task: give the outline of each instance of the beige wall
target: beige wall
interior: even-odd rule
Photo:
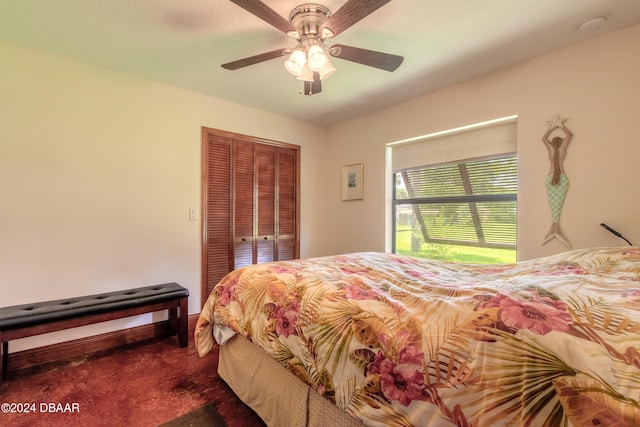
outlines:
[[[311,195],[319,192],[316,176],[322,174],[327,132],[324,128],[174,88],[17,46],[0,42],[0,221],[0,306],[75,296],[175,281],[190,289],[189,313],[200,312],[200,221],[189,221],[189,208],[200,209],[200,171],[201,125],[302,145],[302,194]],[[302,196],[302,254],[307,255],[320,227],[315,224],[321,220],[316,198]],[[11,351],[83,335],[85,331],[80,330],[21,340],[11,345]],[[150,315],[84,328],[97,333],[150,322]]]
[[[565,170],[571,182],[560,222],[574,248],[622,245],[626,243],[599,227],[599,222],[606,222],[635,243],[640,245],[640,192],[637,182],[640,153],[640,56],[637,52],[640,45],[640,26],[634,26],[474,79],[384,110],[336,125],[330,129],[332,181],[325,197],[334,226],[320,245],[319,252],[336,253],[369,250],[385,250],[385,231],[388,225],[385,215],[388,197],[384,190],[391,182],[385,171],[385,144],[417,136],[512,115],[518,115],[519,192],[518,197],[518,258],[525,259],[561,252],[566,248],[556,240],[543,245],[542,241],[550,225],[551,219],[544,183],[549,167],[547,152],[541,141],[549,120],[556,114],[568,119],[565,124],[575,133],[565,161]],[[365,201],[340,201],[340,166],[359,162],[365,162]]]

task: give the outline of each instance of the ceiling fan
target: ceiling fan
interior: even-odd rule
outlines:
[[[281,31],[297,40],[298,44],[293,49],[285,48],[271,51],[222,64],[222,67],[228,70],[234,70],[284,56],[289,56],[285,63],[285,68],[298,79],[302,81],[301,93],[309,95],[321,92],[321,80],[333,74],[335,70],[329,56],[392,72],[400,66],[404,58],[401,56],[339,44],[328,47],[325,43],[325,39],[334,37],[392,0],[349,0],[333,14],[328,8],[316,3],[307,3],[299,5],[292,10],[288,21],[260,0],[230,0],[234,3]]]

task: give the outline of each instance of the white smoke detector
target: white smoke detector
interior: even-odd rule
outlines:
[[[597,32],[603,27],[606,22],[607,18],[604,16],[598,16],[585,20],[579,27],[579,31],[585,33],[592,33]]]

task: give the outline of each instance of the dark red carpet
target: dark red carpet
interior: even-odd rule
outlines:
[[[176,337],[154,339],[115,350],[63,363],[59,363],[13,372],[9,366],[8,378],[0,385],[0,403],[2,407],[0,414],[0,426],[49,426],[53,425],[96,426],[157,426],[211,403],[229,427],[264,426],[260,418],[237,398],[217,373],[217,349],[200,359],[195,349],[191,330],[188,348],[178,348]]]

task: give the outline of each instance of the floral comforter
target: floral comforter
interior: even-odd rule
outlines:
[[[385,253],[360,253],[256,265],[233,271],[217,285],[202,310],[196,330],[196,344],[202,356],[212,348],[212,323],[225,325],[254,342],[319,393],[368,425],[393,426],[640,426],[640,247],[584,249],[504,266],[473,265],[430,261]]]

